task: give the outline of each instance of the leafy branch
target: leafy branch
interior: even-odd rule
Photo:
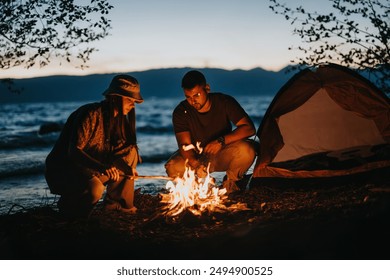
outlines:
[[[48,65],[53,57],[69,63],[74,61],[80,68],[85,68],[91,54],[98,50],[87,46],[91,43],[107,37],[111,28],[110,21],[106,17],[112,7],[106,0],[91,0],[85,5],[77,5],[71,0],[0,0],[0,7],[0,60],[0,69],[4,70],[19,66],[30,68],[37,64],[41,67]]]
[[[297,65],[294,69],[309,65],[314,66],[331,62],[354,68],[369,70],[375,79],[376,84],[386,93],[390,93],[390,0],[329,0],[331,12],[324,13],[308,11],[302,6],[292,8],[275,0],[270,0],[270,10],[281,15],[294,26],[293,33],[301,38],[303,45],[289,48],[291,50],[297,50],[304,55],[290,61]]]

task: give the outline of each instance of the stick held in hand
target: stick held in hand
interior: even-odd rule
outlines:
[[[166,176],[158,175],[141,175],[135,176],[129,175],[123,174],[125,175],[119,175],[130,179],[138,180],[136,179],[152,179],[169,180],[174,180],[174,178]]]

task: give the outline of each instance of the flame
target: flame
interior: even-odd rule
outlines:
[[[233,211],[248,210],[245,203],[238,203],[231,205],[228,207],[224,205],[228,197],[226,189],[215,186],[215,179],[210,176],[209,170],[210,164],[207,169],[207,174],[205,178],[198,178],[195,173],[196,172],[187,166],[182,177],[178,177],[171,181],[167,182],[166,188],[169,192],[166,194],[162,194],[162,200],[161,202],[166,204],[163,208],[163,210],[167,216],[176,216],[186,210],[188,210],[198,216],[205,212],[216,212]]]
[[[196,153],[201,154],[203,152],[203,148],[200,146],[201,142],[196,142],[196,146],[195,146],[192,144],[187,145],[183,145],[182,148],[184,151],[188,151],[194,149]]]

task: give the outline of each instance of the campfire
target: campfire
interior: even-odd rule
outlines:
[[[232,212],[244,210],[248,210],[246,204],[242,203],[237,203],[227,206],[228,201],[227,190],[224,188],[220,188],[215,185],[215,179],[210,176],[209,165],[207,169],[207,174],[205,178],[200,178],[196,176],[195,171],[188,167],[187,166],[182,177],[178,177],[171,181],[167,181],[166,188],[169,192],[162,195],[161,203],[166,204],[163,208],[164,215],[173,217],[178,215],[186,210],[197,216],[203,215],[201,213],[223,212],[231,211]]]

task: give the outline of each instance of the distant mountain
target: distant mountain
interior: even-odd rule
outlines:
[[[19,102],[43,102],[66,101],[82,101],[99,100],[103,98],[102,93],[108,86],[111,80],[117,73],[109,74],[97,74],[85,76],[52,76],[36,78],[22,79],[15,79],[14,83],[17,88],[24,88],[21,94],[10,93],[0,84],[0,103]],[[227,93],[234,96],[245,95],[275,95],[280,88],[294,73],[286,73],[285,69],[275,72],[257,68],[250,70],[227,70],[212,68],[198,69],[204,73],[212,90]],[[158,97],[166,97],[183,96],[182,90],[180,86],[182,76],[191,68],[168,68],[166,69],[159,69],[125,73],[135,77],[140,82],[142,95],[146,99],[153,96]]]

